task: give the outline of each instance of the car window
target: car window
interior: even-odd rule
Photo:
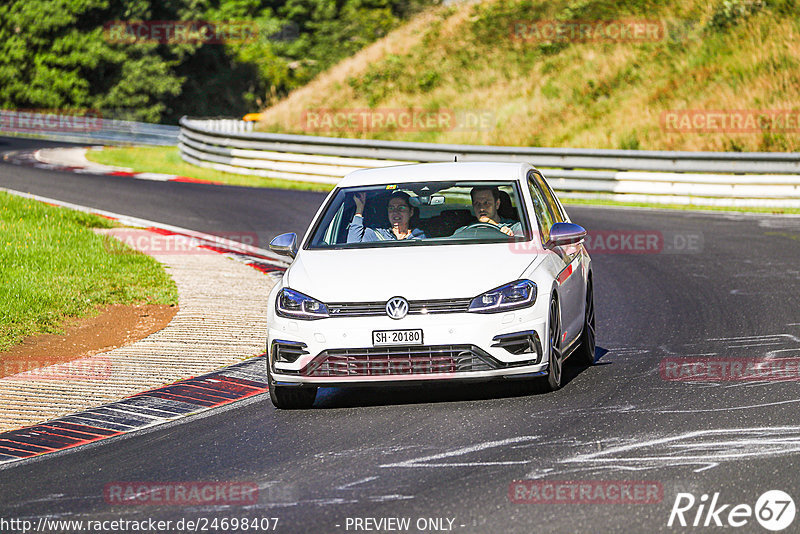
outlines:
[[[539,225],[542,244],[546,244],[549,239],[550,229],[556,220],[551,208],[549,207],[547,199],[537,179],[539,175],[533,171],[528,174],[528,184],[533,203],[535,217]]]
[[[337,190],[316,222],[306,248],[356,248],[384,246],[420,246],[472,242],[496,242],[523,239],[531,233],[517,185],[515,181],[495,182],[454,181],[450,182],[415,182],[344,188]],[[478,221],[473,210],[472,193],[474,189],[493,190],[499,204],[496,210],[494,225]],[[399,196],[403,198],[411,215],[408,225],[412,235],[399,241],[392,232],[393,224],[390,220],[389,202]],[[356,217],[356,197],[365,199],[361,217]],[[506,227],[510,230],[505,233],[498,227]]]
[[[532,174],[534,179],[544,195],[550,210],[554,222],[565,222],[566,218],[561,207],[548,183],[544,179],[541,174],[534,172]]]

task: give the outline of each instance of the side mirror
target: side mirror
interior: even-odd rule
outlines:
[[[587,234],[587,230],[578,224],[560,222],[553,224],[550,230],[550,237],[546,245],[548,248],[572,244],[578,243],[584,239]]]
[[[285,233],[274,238],[269,245],[270,250],[276,253],[276,254],[288,256],[295,259],[297,252],[297,235],[294,233]]]

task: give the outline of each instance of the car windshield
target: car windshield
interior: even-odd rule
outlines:
[[[489,243],[529,239],[530,233],[526,215],[516,182],[510,181],[463,182],[409,182],[345,188],[338,189],[317,221],[306,248],[310,249],[440,245],[444,244]]]

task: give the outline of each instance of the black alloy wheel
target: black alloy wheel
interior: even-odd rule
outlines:
[[[586,297],[585,319],[580,344],[576,352],[577,359],[580,364],[588,366],[593,365],[595,360],[596,342],[595,316],[592,281],[590,277],[587,284]]]
[[[562,359],[561,342],[561,324],[558,300],[554,294],[550,301],[549,324],[549,357],[547,381],[547,389],[550,391],[555,391],[561,388],[563,363]]]

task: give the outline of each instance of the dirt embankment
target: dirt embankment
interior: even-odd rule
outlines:
[[[133,343],[163,329],[168,325],[178,310],[178,306],[158,305],[111,305],[96,316],[73,321],[65,326],[65,334],[47,334],[31,336],[8,351],[0,353],[0,377],[12,375],[21,372],[66,362],[104,352]]]

